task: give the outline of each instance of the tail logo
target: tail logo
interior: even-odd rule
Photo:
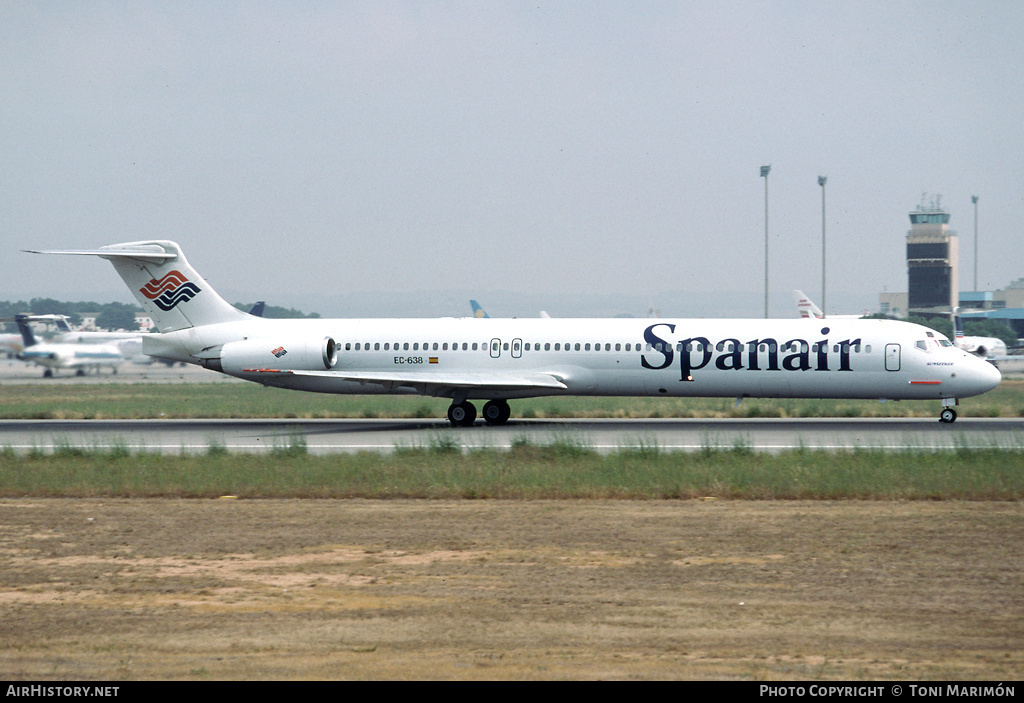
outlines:
[[[156,306],[165,311],[171,310],[180,303],[189,301],[202,290],[177,270],[173,270],[159,279],[152,279],[139,290],[144,296],[153,301]]]

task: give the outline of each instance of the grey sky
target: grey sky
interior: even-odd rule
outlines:
[[[198,270],[228,298],[294,301],[301,292],[329,298],[364,291],[392,291],[396,305],[432,290],[488,291],[530,292],[557,305],[563,292],[650,300],[666,314],[697,314],[669,291],[739,291],[739,307],[702,313],[763,315],[764,185],[758,167],[769,163],[772,314],[793,316],[792,287],[821,298],[821,192],[816,176],[827,174],[829,303],[835,313],[876,307],[878,292],[905,290],[904,235],[923,192],[939,194],[961,238],[962,290],[973,287],[973,194],[979,199],[979,288],[1001,287],[1024,274],[1024,6],[1017,2],[391,2],[11,2],[0,5],[0,229],[7,250],[0,259],[0,296],[5,298],[110,296],[130,300],[108,263],[86,259],[55,259],[21,254],[22,247],[73,248],[152,238],[176,239]]]

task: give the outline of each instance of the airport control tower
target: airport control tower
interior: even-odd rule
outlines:
[[[958,304],[959,286],[958,278],[959,256],[958,236],[948,226],[950,215],[941,208],[941,196],[934,196],[928,204],[924,198],[917,209],[909,213],[911,228],[907,235],[908,297],[908,307],[911,314],[947,314]]]

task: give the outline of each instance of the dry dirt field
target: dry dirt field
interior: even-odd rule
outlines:
[[[0,679],[66,680],[239,679],[722,679],[1021,680],[1024,668],[1024,504],[987,502],[479,501],[25,499],[0,501]]]

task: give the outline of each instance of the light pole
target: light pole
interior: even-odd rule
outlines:
[[[974,286],[973,291],[978,292],[978,209],[977,205],[979,197],[975,195],[970,197],[974,207]]]
[[[826,202],[825,187],[827,180],[827,176],[818,176],[818,183],[822,190],[822,285],[821,306],[822,314],[825,315],[826,309]]]
[[[764,178],[765,186],[765,271],[764,275],[765,283],[765,319],[769,318],[769,272],[768,263],[769,259],[768,255],[769,249],[768,226],[768,176],[772,165],[767,165],[760,168],[760,176]]]

